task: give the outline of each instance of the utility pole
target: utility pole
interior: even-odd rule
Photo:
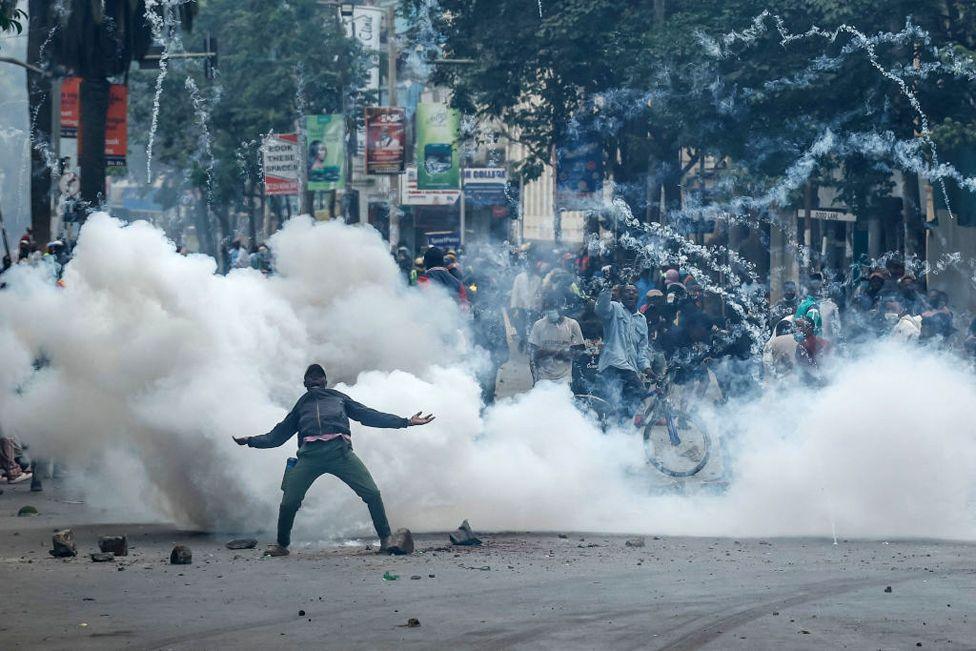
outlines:
[[[386,10],[387,36],[387,105],[393,107],[397,105],[397,61],[398,55],[396,41],[395,7],[391,6]],[[389,224],[389,244],[391,251],[395,251],[399,245],[400,237],[400,219],[401,213],[400,180],[401,176],[388,177],[390,184],[390,197],[388,214]]]
[[[386,18],[387,24],[387,81],[388,105],[392,107],[397,105],[397,60],[398,54],[396,44],[395,8],[391,6],[387,8]]]

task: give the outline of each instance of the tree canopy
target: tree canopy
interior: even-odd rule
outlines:
[[[502,119],[530,152],[520,171],[534,177],[571,130],[583,123],[604,148],[626,197],[628,182],[642,182],[649,175],[677,183],[676,151],[686,148],[737,161],[737,184],[765,186],[782,179],[791,164],[813,148],[828,130],[836,134],[891,134],[891,141],[911,141],[923,129],[905,90],[913,92],[928,115],[934,143],[947,147],[976,142],[974,51],[976,47],[976,12],[966,0],[816,0],[809,2],[738,0],[568,0],[543,4],[543,17],[525,0],[440,0],[435,16],[436,46],[446,58],[472,60],[471,65],[439,66],[435,78],[453,88],[455,105],[470,114]],[[864,163],[864,142],[838,140],[822,162],[846,167],[841,189],[849,197],[887,194],[878,166]],[[430,11],[426,0],[404,0],[405,12]],[[891,161],[891,152],[876,151],[879,160]]]
[[[206,79],[202,62],[173,60],[164,81],[152,158],[170,170],[169,187],[195,189],[222,209],[237,205],[253,191],[260,174],[260,142],[263,134],[295,132],[297,119],[306,114],[342,112],[345,100],[360,86],[365,72],[365,58],[357,44],[343,33],[335,11],[312,0],[294,0],[288,3],[230,0],[208,0],[202,3],[196,21],[196,40],[209,31],[219,41],[219,61],[215,80]],[[132,71],[133,99],[131,114],[138,145],[145,147],[153,112],[153,90],[159,71]],[[199,50],[189,40],[182,46],[187,50]],[[176,194],[171,191],[163,198],[175,202]]]

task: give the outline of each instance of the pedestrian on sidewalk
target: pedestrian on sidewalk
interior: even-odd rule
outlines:
[[[434,415],[423,416],[421,411],[408,419],[370,409],[336,390],[327,388],[327,376],[321,365],[312,363],[305,373],[304,382],[307,392],[300,398],[287,416],[267,434],[259,436],[232,438],[238,445],[256,448],[271,448],[281,446],[297,433],[299,446],[296,463],[288,463],[282,482],[283,497],[280,505],[276,545],[270,547],[266,555],[283,556],[288,554],[294,520],[308,489],[316,479],[324,474],[332,474],[349,486],[367,505],[377,534],[381,540],[380,552],[385,552],[389,547],[391,531],[380,492],[366,467],[352,449],[349,418],[371,427],[384,428],[402,428],[427,424],[434,420]]]

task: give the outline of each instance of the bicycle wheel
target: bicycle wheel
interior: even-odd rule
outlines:
[[[676,410],[666,401],[661,401],[655,408],[645,423],[643,433],[644,449],[647,462],[666,475],[673,477],[690,477],[700,472],[708,463],[711,450],[711,437],[699,421],[685,412]]]
[[[574,396],[574,400],[578,409],[585,414],[592,415],[599,423],[601,428],[605,429],[614,412],[613,407],[609,402],[598,396],[591,394],[580,394]]]

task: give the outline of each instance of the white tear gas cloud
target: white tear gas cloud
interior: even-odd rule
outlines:
[[[568,389],[546,384],[482,411],[462,318],[447,295],[407,288],[378,235],[372,229],[293,218],[272,240],[280,274],[269,279],[250,269],[215,276],[213,261],[203,256],[181,257],[159,231],[144,222],[126,226],[101,213],[87,222],[61,290],[37,273],[15,268],[0,299],[0,426],[27,439],[36,455],[59,458],[75,470],[95,503],[127,504],[119,518],[148,508],[183,525],[221,529],[272,528],[285,456],[294,454],[293,441],[273,452],[236,447],[229,436],[263,433],[276,423],[300,394],[302,372],[310,361],[322,362],[339,386],[367,405],[405,415],[424,408],[439,416],[430,426],[388,432],[354,426],[354,444],[383,491],[392,523],[420,530],[449,529],[466,517],[481,529],[583,530],[708,535],[794,535],[976,537],[973,504],[976,450],[970,411],[976,400],[974,379],[949,359],[916,350],[883,345],[855,363],[840,365],[827,388],[784,387],[749,405],[732,405],[710,418],[732,481],[724,495],[668,493],[643,463],[640,441],[626,433],[604,434],[574,408]],[[365,506],[333,478],[323,478],[312,488],[295,527],[297,542],[370,533]],[[43,355],[48,364],[35,371],[32,362]]]

